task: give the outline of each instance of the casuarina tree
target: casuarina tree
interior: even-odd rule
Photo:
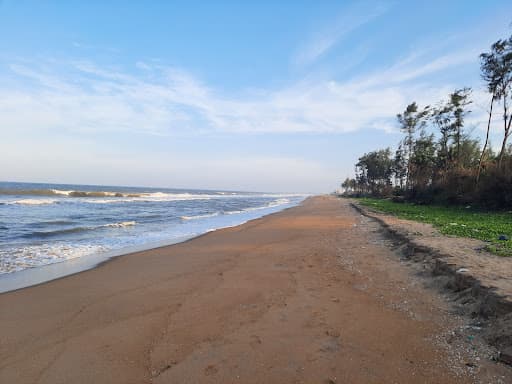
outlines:
[[[429,105],[420,111],[415,101],[407,106],[404,112],[397,115],[398,122],[399,122],[401,131],[406,135],[403,141],[408,167],[407,165],[406,188],[409,188],[409,180],[411,169],[411,161],[410,161],[414,145],[416,132],[424,127],[426,123],[426,118],[429,112]]]
[[[487,130],[487,138],[491,120],[493,103],[497,101],[501,101],[503,106],[503,113],[504,135],[498,161],[498,165],[500,168],[505,154],[507,141],[511,133],[510,129],[512,120],[512,115],[510,111],[510,104],[512,93],[512,36],[507,39],[499,40],[491,46],[491,51],[480,54],[481,62],[481,74],[484,81],[486,82],[488,91],[491,95],[491,107],[489,113],[489,120]],[[487,139],[481,155],[485,153],[487,143]],[[481,162],[479,168],[481,167]]]

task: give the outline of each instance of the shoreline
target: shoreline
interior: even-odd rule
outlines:
[[[213,232],[227,228],[237,227],[266,216],[284,211],[300,205],[310,197],[307,197],[299,202],[290,206],[290,203],[284,204],[289,206],[276,210],[279,206],[267,208],[272,211],[255,217],[245,219],[235,224],[223,226],[217,228],[209,229],[201,233],[179,237],[172,240],[164,240],[157,242],[152,242],[142,245],[125,247],[116,250],[112,250],[102,253],[98,253],[66,260],[37,267],[28,268],[17,272],[7,273],[0,275],[0,295],[11,292],[40,285],[101,267],[103,264],[108,263],[117,258],[144,252],[172,246],[190,241]]]
[[[301,205],[259,218],[238,226],[214,231],[178,244],[115,258],[97,268],[53,281],[0,295],[0,316],[0,382],[33,383],[137,383],[200,382],[281,383],[314,382],[386,383],[405,382],[443,383],[494,382],[503,377],[504,382],[512,377],[511,371],[488,360],[480,351],[478,341],[468,341],[466,334],[452,333],[465,326],[464,320],[456,316],[442,296],[418,283],[419,278],[390,248],[378,224],[360,215],[345,201],[327,196],[308,198]]]

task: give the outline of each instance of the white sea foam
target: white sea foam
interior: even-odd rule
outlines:
[[[140,194],[142,195],[136,198],[141,199],[151,199],[151,201],[169,201],[190,200],[210,200],[211,198],[218,197],[217,195],[205,194],[176,193],[175,194],[158,192],[156,193]]]
[[[214,212],[216,213],[207,214],[192,216],[181,216],[180,218],[183,220],[193,220],[206,218],[218,216],[221,213],[219,212]]]
[[[60,262],[107,251],[107,247],[96,245],[75,245],[53,244],[44,244],[35,246],[26,246],[21,248],[4,250],[0,250],[0,274],[9,273],[31,268]]]
[[[262,206],[245,208],[245,209],[233,211],[227,211],[223,214],[231,215],[236,214],[240,214],[260,210],[276,207],[281,205],[288,204],[291,200],[284,198],[278,199]],[[217,216],[221,214],[219,211],[214,213],[201,215],[191,216],[181,216],[180,218],[184,220],[194,220],[206,218],[213,217]]]
[[[231,215],[233,214],[237,214],[254,211],[271,208],[286,204],[287,204],[291,201],[288,199],[282,198],[284,199],[279,199],[271,202],[263,206],[255,207],[251,207],[240,210],[234,211],[229,211],[225,213]]]
[[[134,198],[118,198],[114,199],[87,199],[80,202],[84,202],[94,204],[102,204],[119,203],[128,202],[141,201]]]
[[[136,221],[124,221],[126,222],[111,223],[103,225],[100,227],[105,227],[120,228],[133,226],[137,224]]]
[[[114,197],[116,198],[96,199],[84,199],[83,201],[88,203],[97,204],[105,204],[125,202],[160,202],[177,201],[200,200],[209,200],[215,196],[209,195],[204,195],[200,194],[196,195],[188,194],[177,194],[155,193],[150,194],[142,194],[139,196],[124,198]]]
[[[56,203],[58,201],[55,199],[20,199],[22,200],[18,200],[7,202],[5,203],[7,204],[30,205],[44,205]]]
[[[60,195],[69,196],[70,194],[71,193],[75,191],[71,190],[65,190],[51,189],[50,191],[54,192],[53,193],[53,194]]]

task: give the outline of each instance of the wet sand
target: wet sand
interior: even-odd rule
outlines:
[[[180,244],[119,257],[95,269],[33,287],[0,295],[0,383],[463,383],[472,381],[462,361],[455,361],[443,344],[443,337],[457,322],[446,304],[438,295],[426,289],[390,249],[372,226],[344,200],[328,197],[313,197],[300,206],[235,227],[220,230]]]

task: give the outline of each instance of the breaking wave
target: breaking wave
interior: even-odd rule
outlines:
[[[205,214],[193,216],[181,216],[180,218],[183,220],[193,220],[206,218],[213,217],[217,216],[221,214],[221,212],[216,212],[209,214]]]
[[[123,222],[106,224],[99,227],[109,227],[120,228],[132,226],[136,225],[136,221],[127,221]]]
[[[21,237],[28,238],[36,237],[39,238],[46,238],[82,232],[95,230],[103,228],[123,228],[133,226],[137,224],[135,221],[124,221],[126,222],[111,223],[95,226],[87,226],[68,228],[61,229],[49,231],[34,231],[30,233],[24,235]]]
[[[22,200],[17,200],[4,203],[9,205],[11,204],[24,205],[45,205],[52,204],[58,202],[57,200],[53,199],[20,199]]]
[[[284,199],[278,199],[267,204],[262,206],[256,207],[251,207],[240,210],[230,211],[224,212],[227,214],[237,214],[254,211],[270,208],[290,203],[290,199],[286,199],[282,198]]]
[[[52,196],[83,198],[139,198],[162,199],[181,199],[186,200],[191,199],[210,198],[217,195],[205,194],[177,193],[151,192],[131,192],[109,191],[90,191],[70,190],[48,189],[4,189],[0,189],[0,195]]]

